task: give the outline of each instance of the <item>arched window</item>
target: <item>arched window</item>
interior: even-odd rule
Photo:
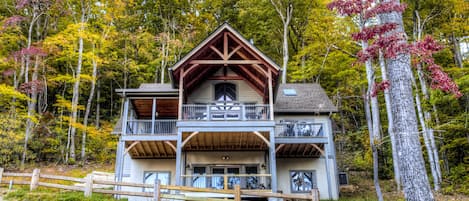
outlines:
[[[237,100],[236,93],[236,85],[231,83],[220,83],[215,85],[215,101],[228,102]]]

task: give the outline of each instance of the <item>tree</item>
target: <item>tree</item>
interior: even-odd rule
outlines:
[[[289,25],[291,21],[293,12],[293,5],[291,2],[283,3],[281,1],[277,0],[270,0],[275,9],[279,15],[281,19],[283,26],[283,40],[282,38],[283,44],[283,49],[282,76],[282,83],[286,83],[287,77],[287,69],[289,58],[289,49],[288,45],[289,29]]]

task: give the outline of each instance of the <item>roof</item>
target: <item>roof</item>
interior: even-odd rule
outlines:
[[[134,95],[177,95],[178,93],[178,89],[174,89],[171,84],[148,83],[147,83],[146,83],[139,85],[139,88],[118,89],[116,89],[116,91],[119,95],[123,96]]]
[[[279,87],[276,98],[276,101],[274,105],[274,111],[277,113],[320,113],[337,112],[337,108],[333,104],[323,89],[319,84],[313,84],[309,83],[307,84],[280,84]],[[287,94],[286,96],[283,89],[287,89]],[[290,92],[296,91],[296,95],[294,95]]]
[[[272,66],[279,70],[281,69],[278,64],[277,64],[271,59],[264,54],[258,49],[253,45],[237,31],[227,23],[224,23],[221,25],[204,40],[198,45],[194,48],[186,55],[170,68],[170,71],[174,71],[178,68],[189,59],[196,53],[200,51],[203,47],[207,46],[214,38],[224,31],[227,30],[232,33],[239,39],[256,53],[260,56],[268,63]]]

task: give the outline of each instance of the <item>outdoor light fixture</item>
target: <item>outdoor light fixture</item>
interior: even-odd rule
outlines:
[[[230,156],[226,155],[225,155],[220,158],[223,160],[229,160],[230,158]]]

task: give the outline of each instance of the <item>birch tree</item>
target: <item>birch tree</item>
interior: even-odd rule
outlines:
[[[283,37],[282,41],[283,45],[282,48],[283,52],[282,67],[282,83],[286,83],[287,77],[287,69],[289,58],[288,40],[289,32],[289,25],[291,21],[293,12],[293,3],[289,2],[285,5],[284,6],[280,0],[270,0],[276,11],[279,15],[281,19],[283,26]]]

